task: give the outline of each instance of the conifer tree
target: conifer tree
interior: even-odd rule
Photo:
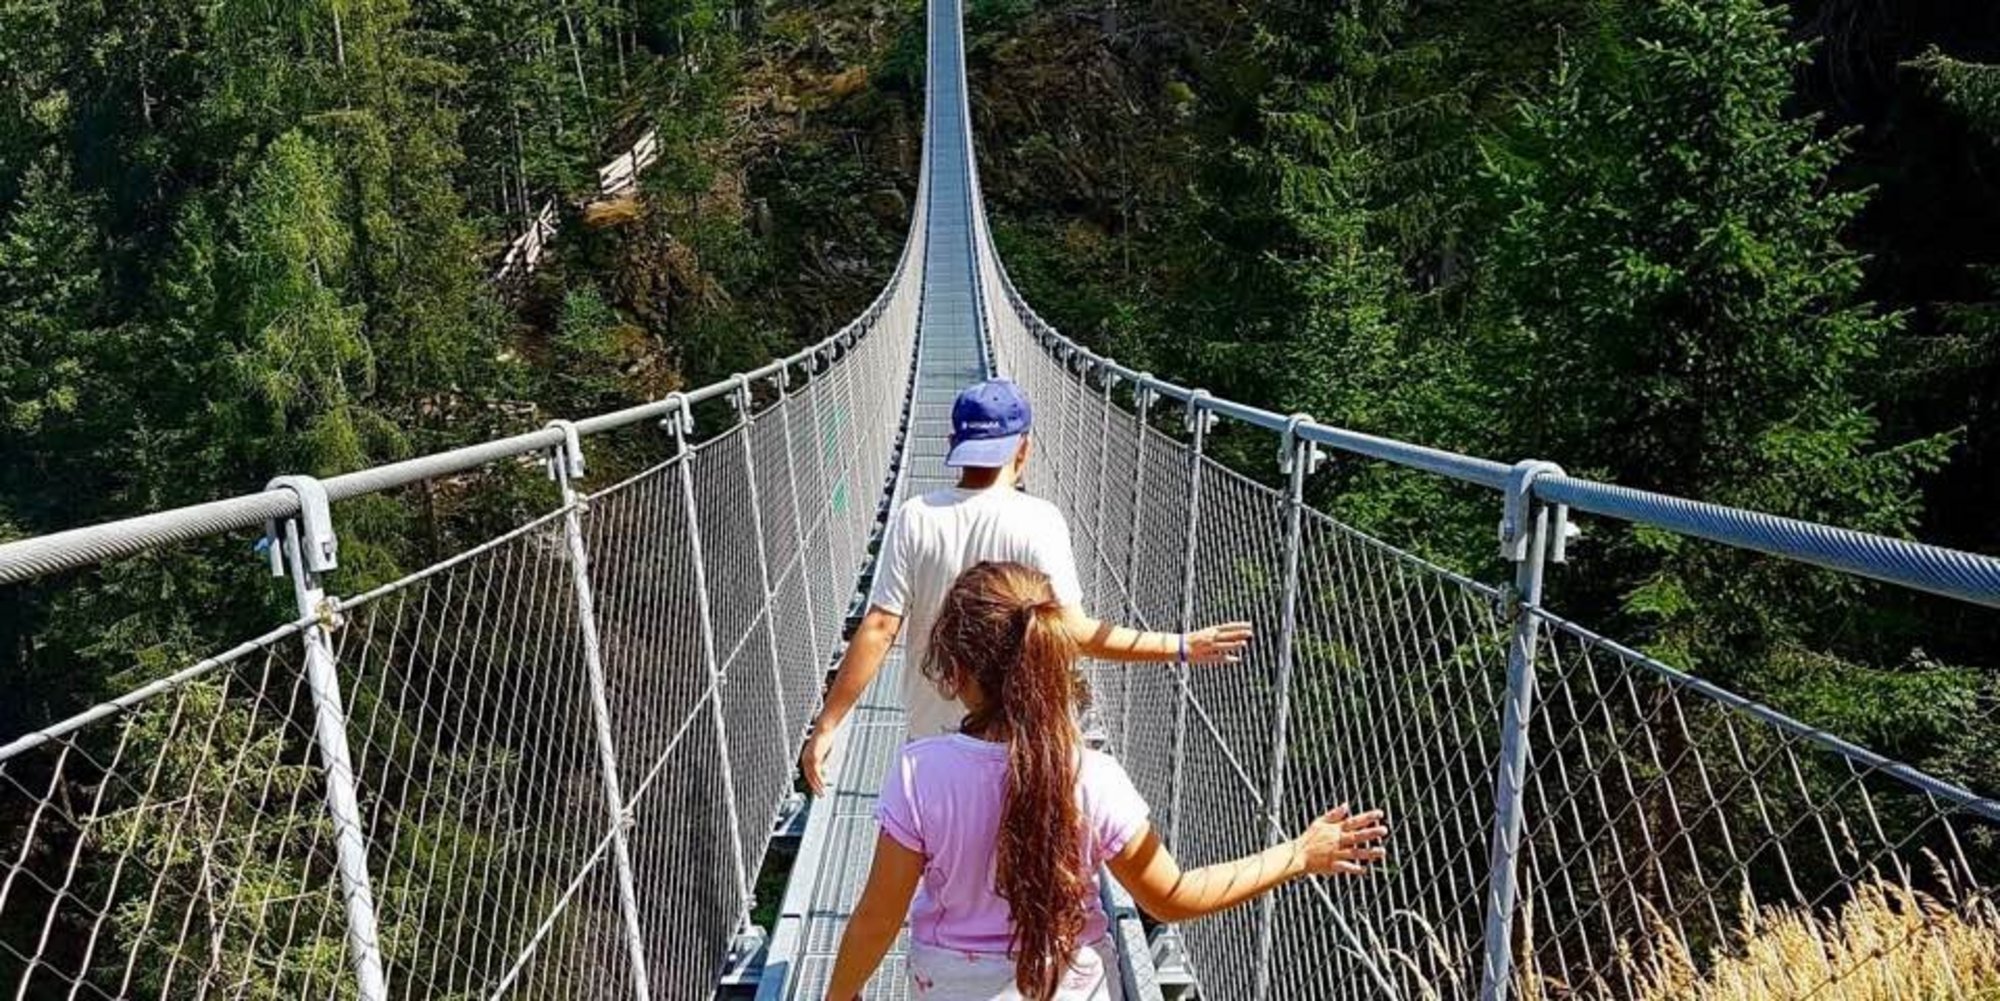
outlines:
[[[1806,46],[1787,38],[1783,12],[1759,0],[1655,0],[1639,7],[1608,45],[1570,54],[1543,98],[1525,105],[1518,126],[1489,148],[1488,169],[1498,221],[1483,266],[1491,278],[1478,366],[1496,380],[1494,400],[1522,454],[1559,457],[1568,469],[1619,483],[1894,535],[1909,532],[1918,509],[1918,477],[1943,461],[1947,438],[1884,445],[1867,402],[1872,369],[1901,319],[1861,300],[1862,261],[1842,240],[1867,192],[1830,190],[1827,179],[1843,147],[1786,109],[1792,69],[1809,56]],[[1667,660],[1758,691],[1798,690],[1807,676],[1827,695],[1819,711],[1850,714],[1851,733],[1881,728],[1864,694],[1886,683],[1803,643],[1854,610],[1860,584],[1655,532],[1615,532],[1577,549],[1585,563],[1565,574],[1565,589],[1622,595],[1623,610]],[[1915,744],[1944,738],[1941,715],[1899,721]],[[1849,651],[1893,661],[1910,652],[1851,646]]]

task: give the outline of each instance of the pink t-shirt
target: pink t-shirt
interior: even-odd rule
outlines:
[[[915,740],[905,745],[886,778],[875,814],[885,833],[924,858],[923,876],[910,910],[911,935],[919,943],[982,953],[1007,953],[1012,941],[1010,908],[995,890],[995,849],[1008,769],[1007,746],[955,733]],[[1085,749],[1080,766],[1078,794],[1086,827],[1088,861],[1093,872],[1081,945],[1102,939],[1107,927],[1094,874],[1097,865],[1119,853],[1147,822],[1148,808],[1122,767],[1108,755]]]

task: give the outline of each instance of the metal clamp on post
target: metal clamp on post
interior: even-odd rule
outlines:
[[[1294,413],[1289,418],[1281,434],[1278,452],[1279,471],[1289,476],[1293,471],[1293,465],[1299,450],[1298,445],[1303,444],[1306,457],[1305,475],[1309,476],[1317,473],[1326,458],[1316,442],[1299,438],[1297,431],[1302,424],[1314,423],[1313,418],[1306,413]]]
[[[691,408],[684,393],[677,391],[667,395],[665,400],[671,407],[670,411],[660,419],[659,426],[681,440],[693,433],[695,427]]]
[[[550,479],[557,482],[580,480],[585,474],[585,462],[579,435],[571,420],[557,418],[548,421],[544,427],[561,430],[563,437],[562,442],[551,448],[548,458],[548,471]]]
[[[1503,515],[1499,530],[1501,558],[1517,563],[1527,559],[1534,499],[1533,492],[1535,480],[1544,475],[1565,475],[1561,467],[1555,463],[1539,460],[1522,460],[1512,468],[1505,489]],[[1563,563],[1563,542],[1571,532],[1568,522],[1566,505],[1553,505],[1550,526],[1553,544],[1551,560]]]
[[[1215,426],[1217,415],[1206,407],[1205,403],[1212,395],[1204,389],[1193,389],[1186,400],[1185,428],[1190,433],[1205,433]]]
[[[1109,363],[1099,363],[1097,367],[1100,385],[1107,393],[1115,388],[1122,380],[1121,376]]]
[[[743,373],[737,373],[729,379],[733,387],[728,396],[741,424],[747,426],[754,421],[754,408],[749,379]]]
[[[289,489],[297,498],[300,510],[298,514],[300,559],[303,567],[309,573],[320,574],[337,568],[338,540],[333,528],[329,498],[322,484],[317,478],[300,474],[276,477],[267,483],[266,490]],[[266,529],[273,576],[284,576],[283,539],[279,519],[268,521]]]

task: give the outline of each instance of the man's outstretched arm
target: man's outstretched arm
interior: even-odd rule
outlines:
[[[901,628],[901,616],[873,605],[861,620],[844,652],[835,677],[801,754],[800,767],[809,788],[814,795],[823,795],[825,787],[823,772],[833,733],[845,719],[880,669]]]
[[[1094,618],[1077,606],[1071,605],[1066,609],[1069,628],[1083,655],[1100,660],[1135,662],[1160,662],[1177,660],[1183,656],[1192,663],[1227,663],[1236,661],[1253,636],[1251,622],[1229,622],[1183,634],[1137,630]]]

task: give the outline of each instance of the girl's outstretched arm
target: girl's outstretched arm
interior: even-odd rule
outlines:
[[[1065,606],[1065,624],[1084,655],[1101,660],[1124,662],[1169,662],[1183,657],[1192,664],[1236,663],[1253,637],[1252,623],[1245,621],[1227,622],[1183,634],[1138,630],[1092,617],[1079,606]]]
[[[854,1001],[893,943],[904,922],[923,869],[923,857],[885,834],[879,834],[868,881],[843,933],[826,996],[833,1001]]]
[[[1299,837],[1249,856],[1184,872],[1162,844],[1150,824],[1130,839],[1121,851],[1106,864],[1143,910],[1162,921],[1176,922],[1196,919],[1238,905],[1299,876],[1310,874],[1359,874],[1385,854],[1379,843],[1388,833],[1381,810],[1352,815],[1344,804],[1319,818]]]

